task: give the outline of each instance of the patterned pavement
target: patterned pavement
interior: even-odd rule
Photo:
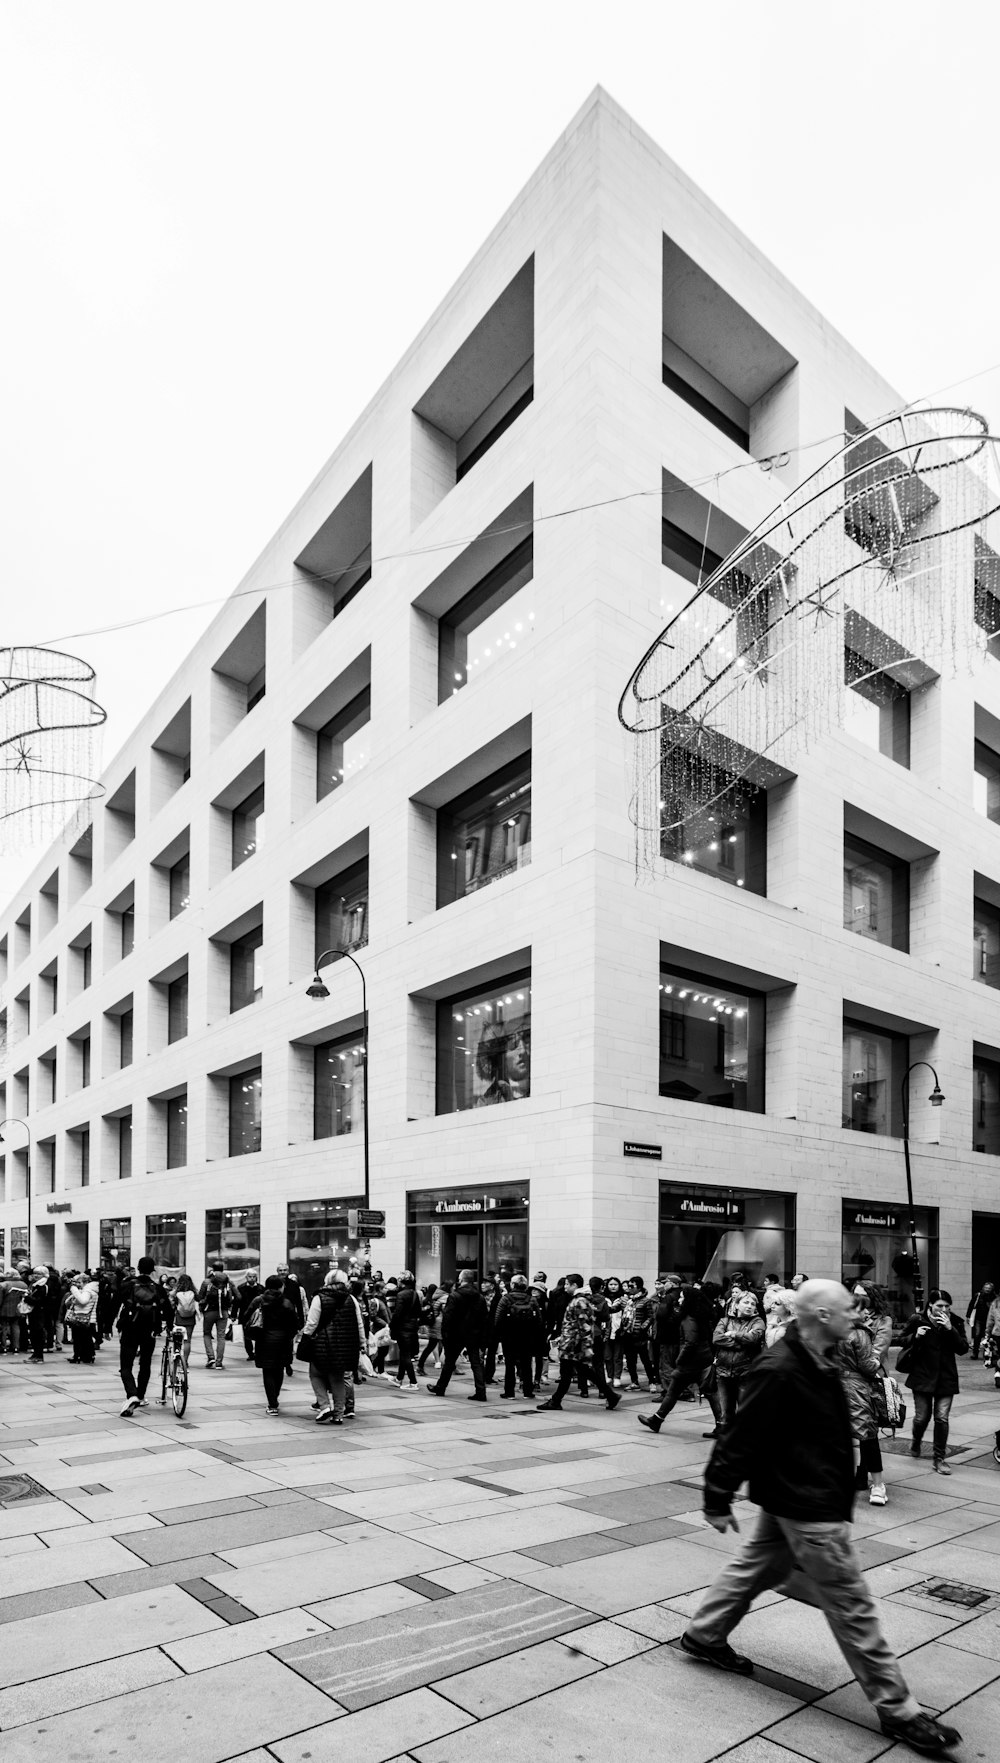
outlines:
[[[154,1403],[123,1421],[115,1351],[108,1343],[94,1367],[0,1359],[0,1754],[6,1763],[102,1763],[131,1749],[147,1763],[487,1763],[512,1756],[605,1763],[663,1750],[678,1763],[864,1763],[887,1754],[912,1756],[883,1737],[816,1611],[771,1593],[761,1599],[740,1629],[738,1644],[759,1663],[753,1680],[726,1678],[685,1658],[675,1642],[731,1544],[702,1523],[699,1508],[707,1410],[683,1403],[655,1438],[635,1423],[649,1399],[630,1394],[612,1416],[593,1395],[553,1415],[523,1401],[467,1404],[468,1379],[457,1379],[442,1402],[373,1382],[358,1390],[357,1418],[339,1429],[315,1427],[304,1369],[284,1388],[281,1418],[267,1417],[259,1377],[236,1347],[222,1376],[202,1368],[195,1343],[190,1407],[182,1423]],[[958,1763],[994,1757],[1000,1732],[1000,1469],[991,1456],[1000,1407],[990,1376],[967,1362],[953,1416],[950,1480],[903,1454],[887,1455],[888,1507],[857,1509],[860,1550],[887,1629],[917,1696],[964,1732]]]

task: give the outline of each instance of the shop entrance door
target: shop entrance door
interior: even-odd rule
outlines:
[[[481,1281],[483,1276],[483,1232],[481,1226],[443,1224],[440,1228],[441,1236],[441,1279],[454,1282],[463,1270],[470,1269],[475,1272],[477,1281]]]
[[[970,1296],[978,1292],[982,1285],[989,1281],[1000,1287],[1000,1214],[990,1213],[972,1213],[972,1259]]]

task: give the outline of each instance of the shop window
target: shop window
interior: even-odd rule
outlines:
[[[418,1284],[456,1280],[461,1271],[473,1271],[479,1280],[494,1274],[505,1264],[514,1273],[528,1273],[529,1183],[509,1183],[414,1191],[407,1194],[407,1266],[413,1270]]]
[[[364,1112],[365,1058],[363,1037],[349,1035],[316,1046],[314,1053],[314,1140],[362,1132]]]
[[[251,1205],[242,1207],[206,1211],[206,1261],[221,1261],[229,1274],[238,1281],[251,1272],[258,1274],[260,1267],[260,1205]]]
[[[262,1071],[259,1067],[230,1078],[229,1086],[229,1157],[259,1152],[261,1147],[262,1091]]]
[[[853,933],[904,951],[909,949],[909,866],[905,861],[852,836],[846,836],[844,843],[843,920],[845,928]]]
[[[131,1263],[131,1218],[100,1219],[100,1253],[101,1265],[107,1267],[128,1267]]]
[[[167,1040],[169,1045],[183,1038],[188,1034],[188,1010],[189,984],[188,973],[183,973],[167,985]]]
[[[1000,908],[976,896],[974,900],[973,949],[972,977],[981,983],[994,987],[1000,987]]]
[[[896,1331],[903,1328],[915,1311],[913,1255],[909,1213],[880,1202],[842,1201],[842,1278],[849,1286],[860,1280],[875,1285],[885,1301]],[[912,1216],[924,1292],[938,1285],[938,1209],[917,1207]]]
[[[767,792],[731,777],[721,769],[692,753],[684,762],[691,775],[679,794],[676,789],[677,754],[672,757],[670,777],[664,767],[661,783],[660,820],[660,856],[762,896],[766,894],[767,854]],[[711,800],[710,808],[685,815],[685,803],[691,800]]]
[[[874,669],[870,661],[845,646],[845,679],[846,687],[845,731],[855,738],[899,764],[908,768],[910,763],[911,696],[907,690],[886,672]]]
[[[1000,755],[982,741],[976,740],[974,754],[973,802],[977,812],[994,822],[1000,822]]]
[[[317,763],[316,780],[316,799],[321,800],[359,773],[370,761],[371,688],[369,684],[317,731],[316,742]]]
[[[984,1057],[975,1057],[973,1063],[973,1123],[972,1144],[975,1152],[1000,1155],[1000,1061]]]
[[[658,1266],[681,1275],[689,1281],[710,1280],[721,1286],[735,1271],[745,1272],[758,1287],[766,1274],[775,1276],[787,1284],[795,1270],[795,1197],[790,1194],[749,1189],[660,1182]]]
[[[483,990],[457,995],[437,1004],[436,1106],[437,1115],[515,1101],[530,1095],[531,1033],[531,999],[530,970],[522,970]]]
[[[232,866],[234,870],[256,853],[263,841],[265,791],[263,783],[232,810]]]
[[[361,1203],[358,1198],[346,1197],[342,1199],[314,1200],[289,1203],[287,1217],[287,1257],[289,1268],[300,1281],[307,1296],[311,1298],[323,1285],[326,1274],[337,1267],[346,1270],[350,1261],[351,1245],[348,1235],[348,1209]]]
[[[764,1112],[764,1069],[765,1005],[763,995],[717,985],[701,976],[676,969],[660,968],[659,1096],[752,1112]]]
[[[183,1091],[180,1095],[168,1099],[166,1105],[166,1130],[167,1168],[184,1167],[187,1162],[187,1123],[188,1113],[187,1092]]]
[[[245,936],[237,939],[230,946],[230,1014],[257,1002],[262,997],[263,975],[263,926],[258,926]]]
[[[437,811],[438,876],[437,903],[439,909],[528,865],[531,855],[531,759],[530,752],[497,772]]]
[[[533,578],[533,535],[529,533],[500,560],[438,621],[438,702],[443,702],[488,669],[492,663],[531,637],[534,618],[534,609],[520,604],[516,612],[508,605]]]
[[[186,1212],[146,1216],[146,1242],[145,1253],[152,1258],[155,1264],[155,1276],[164,1271],[175,1275],[186,1268]]]
[[[188,851],[169,868],[169,916],[172,920],[189,907],[190,901],[190,855]]]
[[[351,952],[368,944],[369,866],[367,857],[315,888],[315,961],[329,951]]]
[[[901,1088],[908,1062],[908,1040],[906,1036],[874,1029],[868,1025],[845,1019],[843,1031],[843,1087],[842,1126],[850,1130],[879,1135],[902,1136]]]

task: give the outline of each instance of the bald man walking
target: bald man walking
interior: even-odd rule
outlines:
[[[810,1280],[797,1293],[796,1315],[782,1338],[755,1362],[744,1379],[737,1418],[715,1447],[706,1472],[704,1503],[706,1520],[720,1533],[738,1529],[730,1505],[739,1486],[748,1480],[750,1497],[761,1509],[755,1531],[709,1591],[679,1644],[693,1658],[741,1675],[753,1674],[753,1661],[734,1652],[727,1638],[762,1591],[782,1586],[797,1570],[807,1600],[823,1610],[836,1640],[888,1736],[928,1755],[937,1755],[960,1743],[960,1734],[920,1709],[880,1628],[877,1612],[854,1550],[851,1529],[854,1488],[852,1435],[845,1391],[832,1354],[849,1332],[856,1312],[853,1297],[836,1281]]]

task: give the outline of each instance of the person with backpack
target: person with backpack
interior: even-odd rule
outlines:
[[[258,1308],[264,1290],[255,1272],[251,1269],[246,1275],[236,1294],[236,1318],[240,1324],[246,1355],[249,1362],[255,1362],[255,1349],[252,1330],[248,1328],[248,1321]]]
[[[515,1383],[519,1380],[524,1397],[531,1398],[534,1393],[533,1370],[542,1328],[541,1316],[524,1274],[519,1273],[512,1276],[509,1291],[502,1297],[497,1311],[496,1326],[504,1357],[504,1387],[501,1399],[514,1399],[516,1392]]]
[[[130,1419],[139,1406],[145,1406],[145,1396],[150,1374],[154,1346],[162,1325],[172,1323],[172,1310],[161,1289],[154,1282],[155,1263],[148,1255],[138,1259],[136,1277],[123,1283],[117,1327],[120,1335],[120,1374],[127,1398],[119,1414]],[[133,1370],[138,1357],[138,1376]]]
[[[182,1354],[185,1367],[189,1362],[192,1337],[198,1314],[198,1299],[193,1280],[189,1274],[183,1272],[178,1278],[170,1298],[175,1323],[185,1329],[185,1339]]]
[[[312,1299],[303,1333],[303,1343],[310,1341],[308,1366],[317,1407],[316,1424],[343,1425],[349,1390],[353,1399],[353,1378],[364,1342],[364,1336],[359,1307],[351,1295],[347,1274],[335,1268],[327,1273],[323,1288]]]
[[[197,1300],[203,1319],[203,1334],[207,1369],[225,1370],[224,1357],[229,1314],[233,1298],[233,1287],[222,1262],[218,1261],[213,1263],[198,1292]]]
[[[419,1326],[421,1314],[421,1303],[416,1291],[414,1274],[406,1269],[399,1277],[398,1291],[390,1321],[390,1333],[397,1346],[398,1355],[397,1386],[400,1391],[417,1389],[417,1377],[413,1362],[419,1352]]]
[[[560,1334],[554,1343],[560,1362],[559,1381],[551,1399],[536,1405],[539,1410],[559,1410],[574,1378],[582,1366],[605,1401],[607,1410],[614,1411],[622,1397],[608,1385],[605,1377],[602,1350],[599,1357],[594,1354],[594,1313],[589,1296],[584,1296],[584,1283],[582,1275],[575,1273],[565,1276],[565,1285],[570,1295],[563,1317]]]
[[[285,1364],[301,1320],[297,1307],[284,1294],[282,1276],[275,1274],[269,1276],[262,1287],[255,1281],[253,1300],[243,1320],[244,1337],[252,1342],[255,1363],[262,1373],[268,1415],[275,1416],[279,1413],[278,1399],[284,1379]]]

